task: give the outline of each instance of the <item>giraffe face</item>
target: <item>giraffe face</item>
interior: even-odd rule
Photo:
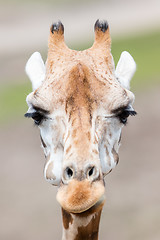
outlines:
[[[46,64],[45,77],[40,77],[40,83],[38,83],[34,68],[34,74],[32,84],[35,89],[27,98],[29,109],[26,116],[33,118],[40,131],[42,146],[44,150],[46,161],[44,172],[45,179],[53,185],[59,185],[57,198],[63,208],[70,212],[80,212],[86,210],[95,204],[104,195],[104,176],[112,170],[118,162],[118,152],[122,128],[125,124],[129,115],[136,114],[132,107],[135,95],[125,88],[126,82],[126,76],[123,70],[124,66],[124,55],[120,61],[118,69],[114,70],[114,64],[110,50],[110,41],[108,28],[99,22],[95,24],[95,42],[90,49],[79,52],[68,49],[64,44],[63,39],[63,28],[61,24],[55,28],[51,27],[48,56]],[[41,59],[39,59],[38,70],[44,68]],[[27,66],[29,70],[29,65],[33,66],[31,58]]]

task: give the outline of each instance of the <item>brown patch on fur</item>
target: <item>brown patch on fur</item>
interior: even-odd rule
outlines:
[[[119,139],[118,144],[120,144],[122,136],[122,134],[121,134]]]
[[[71,149],[71,144],[66,150],[66,154],[68,154],[68,153]]]
[[[48,69],[51,74],[53,74],[53,67],[54,61],[53,60],[49,62],[49,64]]]
[[[97,150],[95,149],[93,149],[92,152],[98,155],[99,154]]]
[[[112,152],[113,156],[116,163],[117,165],[119,161],[119,156],[117,152],[116,152],[114,148],[113,147]]]
[[[72,155],[73,157],[73,152],[70,152],[69,155],[68,154],[66,160],[70,158]]]
[[[53,162],[51,162],[48,166],[46,173],[46,177],[47,179],[51,179],[55,180],[57,178],[53,175],[52,171],[53,167]]]
[[[41,134],[40,137],[43,147],[46,148],[47,147],[43,140]]]
[[[70,131],[68,131],[68,134],[65,140],[65,144],[66,143],[70,135]]]
[[[68,96],[66,100],[66,107],[65,107],[67,114],[69,111],[69,119],[73,118],[71,117],[73,116],[77,118],[80,124],[84,126],[90,124],[91,126],[92,118],[92,114],[94,102],[93,100],[92,91],[90,87],[89,70],[86,66],[79,63],[74,67],[71,70],[69,74],[69,79],[68,88],[66,91],[68,92]]]
[[[111,139],[112,137],[112,133],[110,131],[109,136]]]
[[[74,140],[74,145],[78,145],[79,141],[78,140]]]
[[[89,131],[87,134],[87,136],[89,141],[91,141],[91,135]]]
[[[73,107],[74,106],[75,98],[74,99],[73,95],[72,95],[68,97],[66,101],[66,107],[65,105],[66,114],[68,111],[68,107],[71,106]],[[72,108],[72,110],[73,110],[73,109]],[[70,112],[70,114],[71,114],[71,113]]]
[[[64,104],[64,99],[62,98],[59,99],[59,104],[62,105]]]
[[[77,129],[74,129],[72,133],[72,137],[75,138],[77,134]]]
[[[73,127],[76,121],[76,118],[75,118],[73,120],[72,118],[72,123],[71,123]]]
[[[93,144],[97,144],[97,140],[95,139],[93,143]]]
[[[109,132],[109,137],[112,138],[112,134],[113,133]]]
[[[34,92],[34,93],[35,98],[38,94],[38,90],[37,88]]]
[[[94,144],[97,144],[98,142],[96,135],[94,139]]]
[[[104,145],[107,157],[108,165],[111,166],[111,158],[110,158],[108,149],[106,145],[105,146]]]
[[[71,223],[72,225],[73,219],[70,213],[69,213],[62,208],[63,225],[66,230],[67,229],[69,228],[69,224]]]
[[[124,88],[123,92],[123,96],[126,97],[127,97],[127,92]]]
[[[104,59],[107,65],[108,65],[111,67],[109,68],[111,75],[114,68],[113,67],[113,65],[112,67],[109,63],[113,60],[112,59],[111,55],[107,55],[109,56],[105,57],[105,59]],[[108,78],[111,80],[112,80],[112,78]]]
[[[100,211],[95,215],[97,216],[93,216],[90,222],[87,226],[84,226],[78,227],[78,233],[74,239],[75,240],[96,240],[98,239],[99,225],[101,213],[101,211]]]

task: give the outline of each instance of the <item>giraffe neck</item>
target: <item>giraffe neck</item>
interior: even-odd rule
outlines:
[[[62,240],[98,240],[99,226],[101,214],[104,203],[104,198],[102,201],[98,203],[94,206],[88,210],[84,212],[80,213],[70,213],[68,212],[62,208],[63,228],[63,235]]]

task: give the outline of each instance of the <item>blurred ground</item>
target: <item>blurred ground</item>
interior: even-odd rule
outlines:
[[[123,130],[122,145],[120,149],[120,163],[113,172],[106,177],[106,202],[101,220],[100,239],[122,240],[160,240],[160,192],[159,188],[160,178],[159,170],[160,166],[159,158],[160,134],[159,124],[160,120],[160,112],[158,107],[160,95],[160,84],[143,90],[136,91],[136,97],[135,108],[139,115],[129,119],[129,124]],[[74,0],[71,5],[64,1],[64,4],[57,5],[35,2],[17,1],[4,2],[0,1],[1,5],[0,12],[0,29],[1,33],[0,56],[0,63],[1,85],[9,85],[14,82],[18,83],[27,80],[24,76],[24,66],[32,51],[46,51],[49,26],[60,18],[65,25],[67,42],[71,47],[74,42],[82,42],[87,39],[93,38],[93,26],[96,18],[104,18],[109,21],[112,35],[118,37],[137,34],[160,27],[160,1],[129,1],[125,0],[115,1],[91,1],[84,4],[76,4]],[[61,239],[61,215],[60,208],[55,198],[57,189],[44,181],[43,176],[44,157],[40,147],[39,132],[28,119],[19,118],[15,122],[11,120],[9,125],[0,126],[1,165],[0,172],[0,239],[4,240]]]

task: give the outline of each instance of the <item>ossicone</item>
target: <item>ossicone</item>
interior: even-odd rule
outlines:
[[[98,50],[104,52],[105,56],[106,55],[106,51],[110,51],[111,45],[111,40],[109,30],[109,25],[107,21],[106,20],[102,20],[98,19],[95,23],[94,27],[95,35],[95,39],[94,43],[92,47],[93,50]]]

